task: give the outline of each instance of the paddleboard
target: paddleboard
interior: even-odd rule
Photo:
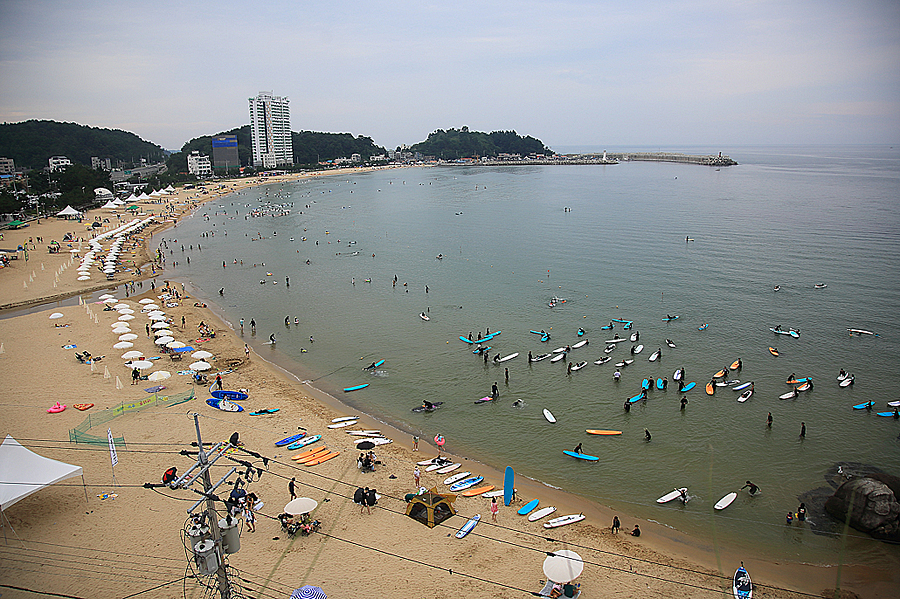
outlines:
[[[325,452],[329,451],[327,447],[320,447],[308,449],[296,455],[291,458],[292,460],[297,461],[305,460],[315,455],[323,454]]]
[[[334,458],[338,456],[341,453],[337,451],[333,451],[320,457],[314,461],[305,463],[306,466],[315,466]]]
[[[355,436],[377,437],[382,435],[381,430],[354,430],[352,431],[345,431],[348,435]],[[433,463],[433,460],[426,462],[429,463]]]
[[[539,499],[535,498],[519,509],[517,512],[520,515],[524,515],[528,514],[532,511],[537,507],[539,503]]]
[[[474,486],[484,480],[484,476],[475,476],[456,483],[450,486],[450,492],[456,492],[464,490]]]
[[[651,362],[655,361],[659,358],[661,354],[660,350],[657,350],[650,355],[649,360]]]
[[[514,470],[511,466],[507,466],[505,470],[504,479],[504,506],[510,506],[514,492],[514,483],[515,475]]]
[[[677,347],[676,346],[676,344],[672,341],[670,339],[666,339],[665,341],[668,347],[673,348]]]
[[[852,328],[847,329],[851,334],[864,335],[862,334],[880,336],[875,333],[870,331]]]
[[[779,355],[779,353],[777,349],[773,347],[769,347],[768,349],[773,356],[778,357]]]
[[[662,321],[667,322],[678,319],[680,317],[677,315],[673,317],[667,317],[662,319]]]
[[[451,485],[457,482],[462,480],[471,475],[471,472],[468,471],[464,472],[458,473],[447,478],[442,482],[446,485]]]
[[[333,424],[327,426],[327,428],[332,429],[345,428],[343,427],[349,426],[356,425],[358,421],[353,420],[351,421],[346,421]]]
[[[451,472],[461,467],[463,465],[460,463],[454,463],[447,466],[440,468],[436,471],[439,474],[446,474]]]
[[[722,369],[720,370],[714,374],[712,378],[719,378],[724,377],[726,373],[725,369]]]
[[[226,399],[232,401],[240,401],[248,399],[248,394],[237,391],[225,390],[215,390],[210,393],[214,398],[221,399]]]
[[[812,388],[812,384],[811,382],[807,382],[803,384],[796,388],[798,392],[801,392],[806,391]]]
[[[385,363],[385,359],[383,359],[371,365],[363,368],[363,370],[374,370],[376,369]]]
[[[696,382],[691,382],[681,388],[680,392],[685,392],[689,391],[695,387],[696,386]]]
[[[464,342],[471,344],[475,343],[473,342],[475,341],[471,340],[464,336],[459,336],[459,339]]]
[[[537,510],[528,515],[528,521],[532,522],[536,521],[546,516],[555,512],[557,508],[552,506],[548,506]]]
[[[609,340],[604,341],[609,344],[617,344],[619,343],[628,341],[628,338],[616,338]]]
[[[496,487],[493,485],[486,485],[484,486],[465,490],[459,495],[466,497],[473,497],[482,493],[489,492]]]
[[[300,454],[303,457],[297,457],[295,456],[294,460],[301,464],[306,464],[330,453],[330,450],[326,447],[320,447],[310,451],[304,455]]]
[[[875,405],[875,401],[869,401],[864,403],[858,404],[853,406],[853,409],[858,410],[867,409]]]
[[[638,340],[639,336],[639,332],[636,332],[632,334],[631,335],[629,338],[631,342],[635,342]]]
[[[687,492],[687,488],[677,488],[656,500],[660,504],[666,503],[672,501],[681,497],[681,491]]]
[[[555,354],[566,352],[567,350],[568,349],[564,346],[562,347],[561,347],[554,349],[552,353],[557,353]]]
[[[657,378],[656,386],[658,390],[664,390],[666,389],[665,382],[663,378],[659,378],[658,380]]]
[[[425,321],[429,321],[430,320],[430,316],[429,318],[424,312],[422,313],[420,313],[420,318]]]
[[[571,346],[572,349],[577,349],[582,347],[588,344],[589,342],[588,338],[578,342]]]
[[[712,382],[706,384],[706,391],[707,395],[713,395],[714,391],[715,391],[715,387]]]
[[[579,453],[573,451],[567,450],[562,451],[564,454],[577,459],[588,461],[598,461],[600,457]]]
[[[372,438],[362,438],[354,440],[354,444],[359,444],[367,441],[371,443],[376,446],[384,445],[393,443],[392,439],[381,437],[376,437]]]
[[[550,529],[567,525],[584,520],[585,516],[582,514],[572,514],[563,516],[549,520],[543,524],[544,528]]]
[[[798,384],[807,382],[812,379],[808,377],[802,377],[804,378],[800,378],[790,379],[786,380],[786,384]]]
[[[488,346],[486,347],[479,347],[475,349],[472,353],[475,354],[479,354],[490,351],[492,348],[492,346]]]
[[[629,404],[630,403],[635,403],[645,398],[647,396],[643,392],[639,394],[628,399]]]
[[[546,419],[551,423],[556,423],[557,421],[556,419],[551,412],[547,409],[543,409],[543,414]]]
[[[342,390],[345,392],[350,392],[358,390],[365,388],[369,386],[369,383],[365,383],[367,384],[363,384],[345,388]]]
[[[278,412],[281,408],[268,409],[270,408],[266,408],[251,412],[248,414],[252,416],[265,415],[272,414]]]
[[[733,583],[733,592],[735,599],[752,599],[752,583],[749,575],[742,565],[735,573]]]
[[[842,381],[849,377],[850,375],[849,373],[845,372],[842,374],[840,374],[836,377],[838,381]]]
[[[753,389],[748,389],[748,390],[741,394],[738,399],[738,402],[742,402],[742,403],[746,401],[751,397],[753,393]]]
[[[473,530],[481,518],[481,514],[477,514],[467,521],[465,525],[456,533],[456,538],[461,539],[463,538]]]
[[[321,435],[315,435],[310,437],[299,440],[287,446],[287,450],[293,451],[307,446],[312,444],[321,439]]]
[[[611,361],[611,357],[607,356],[604,356],[595,361],[594,360],[594,364],[599,365],[601,365],[609,361]]]
[[[847,387],[853,384],[855,380],[856,379],[852,376],[848,378],[847,378],[839,383],[840,388],[841,387]]]
[[[733,362],[729,367],[731,370],[735,370],[741,368],[742,368],[742,360],[739,358]]]
[[[497,363],[501,363],[506,362],[513,359],[519,355],[519,352],[515,352],[498,360]]]
[[[358,420],[359,416],[348,416],[346,417],[340,417],[332,419],[331,422],[334,423],[349,421],[354,420]]]
[[[727,508],[736,498],[738,494],[735,492],[730,492],[723,497],[714,505],[714,509],[721,510]]]
[[[710,325],[707,323],[704,324],[697,328],[701,331],[706,329]]]
[[[638,354],[642,352],[644,348],[644,344],[640,344],[635,347],[632,353],[634,354]]]
[[[641,387],[643,390],[647,390],[650,388],[651,384],[649,380],[647,379],[643,379]]]
[[[795,398],[796,394],[795,390],[786,393],[779,396],[779,399],[783,400]]]
[[[300,433],[285,438],[279,441],[276,441],[275,444],[278,447],[289,445],[294,442],[304,437],[307,433]]]
[[[445,402],[432,402],[432,407],[428,408],[424,406],[418,406],[411,409],[412,412],[420,413],[421,412],[432,412],[439,408]]]
[[[210,406],[222,411],[231,412],[240,412],[244,410],[243,407],[228,400],[224,399],[209,398],[206,402]]]
[[[887,405],[891,407],[900,407],[900,401],[891,401],[893,402],[888,402],[888,404]]]
[[[734,387],[733,388],[734,391],[741,391],[749,387],[753,384],[752,380],[751,382],[744,383]]]
[[[681,380],[683,375],[682,370],[683,369],[677,369],[673,374],[673,380],[677,381]]]
[[[894,416],[894,412],[879,412],[878,411],[877,416],[884,417],[892,417]]]
[[[531,361],[534,362],[538,362],[548,358],[553,354],[548,353],[544,353],[537,356],[533,356]]]
[[[595,429],[586,429],[586,433],[594,435],[605,435],[609,436],[612,435],[621,435],[622,431],[609,430]]]
[[[498,497],[502,497],[504,492],[502,489],[496,490],[495,488],[495,490],[484,493],[482,493],[482,497],[489,498]]]
[[[575,371],[577,371],[581,369],[587,365],[587,361],[586,363],[585,361],[573,364],[572,365],[570,370],[574,372]]]
[[[551,363],[555,363],[559,361],[564,359],[566,356],[565,352],[551,358]]]
[[[425,468],[425,472],[430,472],[435,471],[441,468],[447,464],[437,463],[433,463]]]

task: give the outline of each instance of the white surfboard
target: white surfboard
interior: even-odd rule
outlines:
[[[451,485],[454,483],[464,479],[472,473],[467,471],[466,472],[458,473],[447,478],[442,482],[446,485]]]
[[[589,340],[585,339],[583,340],[578,342],[571,346],[572,349],[576,349],[584,346],[589,343]]]
[[[644,347],[644,345],[642,344],[640,344],[636,346],[633,353],[636,354],[637,354],[641,353]]]
[[[498,363],[502,363],[513,359],[519,355],[519,352],[515,352],[507,356],[505,356],[498,360]]]
[[[328,425],[328,429],[334,429],[343,428],[347,426],[351,426],[357,424],[358,420],[354,420],[350,421],[346,421]]]
[[[547,409],[543,409],[543,414],[546,419],[551,423],[556,423],[557,421],[553,414]]]
[[[503,489],[498,489],[500,490],[494,490],[483,493],[482,494],[481,496],[485,498],[501,497],[505,494]]]
[[[563,516],[552,519],[544,523],[543,526],[548,529],[563,526],[584,520],[585,516],[582,514],[572,514]]]
[[[335,418],[331,420],[332,423],[336,423],[341,422],[353,420],[358,420],[359,416],[346,416],[348,417],[343,417]]]
[[[345,431],[350,435],[354,436],[373,437],[378,437],[382,434],[380,430],[355,430],[351,431]]]
[[[454,463],[438,469],[437,472],[439,474],[446,474],[456,470],[461,467],[461,463]]]
[[[842,381],[839,384],[840,387],[847,387],[852,384],[853,384],[855,380],[855,376],[851,376],[847,378],[846,378]]]
[[[536,521],[553,513],[558,509],[552,506],[548,506],[535,511],[528,515],[528,521],[532,522]]]
[[[623,342],[628,341],[628,338],[615,338],[617,339],[606,340],[606,343],[611,344],[615,344]]]
[[[552,354],[553,353],[557,353],[555,354],[566,352],[566,347],[564,346],[553,350]]]
[[[681,491],[687,492],[687,488],[677,488],[671,492],[670,492],[656,500],[660,504],[666,503],[675,500],[681,496]]]
[[[650,361],[652,362],[657,360],[660,356],[660,352],[661,351],[657,350],[650,355],[649,360]]]
[[[779,396],[779,399],[783,400],[790,399],[796,397],[794,390],[786,393]]]
[[[566,354],[565,353],[561,353],[550,359],[551,363],[555,363],[565,358]]]
[[[727,508],[735,500],[737,496],[737,492],[730,492],[720,499],[713,507],[717,510],[721,510]]]

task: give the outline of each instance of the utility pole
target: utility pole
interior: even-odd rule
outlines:
[[[194,417],[199,453],[199,462],[203,472],[202,477],[206,502],[206,513],[211,536],[215,544],[218,558],[217,580],[221,599],[231,599],[231,590],[225,568],[223,544],[212,497],[212,484],[209,472],[207,456],[204,450],[199,427],[199,415],[195,413]]]

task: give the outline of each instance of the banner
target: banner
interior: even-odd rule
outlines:
[[[108,439],[111,461],[113,469],[118,463],[116,449],[114,440],[111,431],[111,427],[108,430]]]

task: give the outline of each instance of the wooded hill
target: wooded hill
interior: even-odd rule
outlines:
[[[500,153],[517,154],[524,156],[531,154],[554,155],[553,151],[548,148],[539,140],[530,136],[520,136],[514,131],[496,131],[489,133],[469,131],[467,126],[460,129],[438,130],[431,133],[425,141],[413,145],[410,149],[428,156],[433,156],[439,159],[452,160],[464,158],[495,157]]]
[[[114,168],[120,160],[130,165],[134,162],[139,162],[142,156],[152,163],[162,161],[167,153],[162,147],[144,140],[132,133],[120,130],[99,128],[70,123],[42,120],[30,120],[25,122],[0,124],[0,157],[11,158],[15,161],[16,168],[39,169],[48,166],[48,159],[52,156],[62,155],[79,164],[91,166],[91,157],[110,158]]]

